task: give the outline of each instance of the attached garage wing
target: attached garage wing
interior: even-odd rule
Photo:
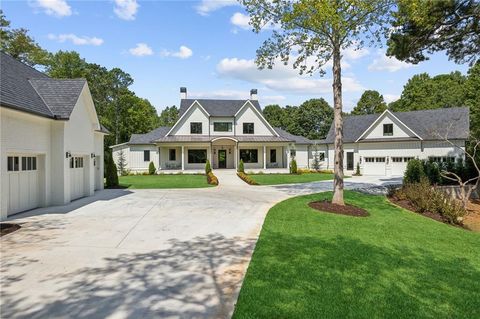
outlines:
[[[11,215],[20,212],[36,208],[41,205],[40,198],[40,191],[38,161],[37,156],[29,156],[13,155],[7,157],[7,173],[9,193],[8,202],[7,215]]]
[[[363,171],[363,175],[374,175],[372,176],[378,175],[378,176],[387,174],[386,173],[386,158],[384,157],[365,157],[364,160]]]

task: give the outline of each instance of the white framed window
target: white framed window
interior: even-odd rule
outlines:
[[[7,171],[19,171],[20,169],[20,160],[18,156],[8,156],[7,159]]]
[[[371,162],[369,163],[374,162],[375,162],[375,158],[373,157],[365,157],[364,160],[365,158],[365,162]]]
[[[385,157],[376,157],[375,160],[375,162],[385,162],[386,161]]]
[[[403,162],[403,157],[392,157],[392,161],[395,162]]]

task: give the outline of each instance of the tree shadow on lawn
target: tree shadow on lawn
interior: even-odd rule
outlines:
[[[143,253],[126,253],[104,259],[104,266],[88,267],[72,272],[39,279],[41,285],[31,289],[38,289],[44,284],[49,286],[52,291],[39,291],[37,298],[31,300],[7,290],[2,292],[2,318],[100,318],[110,317],[147,318],[169,317],[182,318],[213,318],[228,317],[231,313],[247,263],[254,247],[255,239],[235,238],[227,238],[217,233],[202,237],[197,237],[189,241],[170,240],[170,248]]]
[[[326,239],[308,236],[291,236],[276,232],[264,233],[259,241],[245,279],[235,311],[234,318],[388,318],[480,318],[480,265],[460,256],[452,257],[438,256],[427,248],[415,250],[399,245],[385,246],[366,243],[343,236]]]

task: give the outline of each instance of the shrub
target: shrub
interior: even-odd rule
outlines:
[[[212,172],[210,161],[207,159],[205,166],[205,174],[207,174],[207,175]]]
[[[111,154],[108,156],[106,168],[106,186],[109,187],[114,187],[119,185],[118,174],[117,168],[113,160],[113,158]]]
[[[210,169],[210,173],[209,171],[206,175],[207,177],[207,183],[211,185],[217,185],[219,184],[218,179],[213,173]]]
[[[357,161],[356,170],[356,171],[354,175],[357,176],[361,176],[360,167],[360,165]]]
[[[403,180],[405,184],[412,183],[419,183],[420,181],[425,175],[423,168],[423,166],[422,161],[421,161],[417,159],[413,159],[408,162],[406,170],[404,174],[404,180]]]
[[[244,163],[242,159],[240,159],[240,160],[237,171],[240,173],[245,173],[244,168]]]
[[[251,185],[258,185],[258,183],[251,178],[246,174],[242,172],[238,172],[237,174],[239,177],[240,178],[248,184]]]
[[[438,163],[431,161],[425,161],[424,160],[423,165],[424,172],[430,183],[430,184],[435,185],[441,183],[442,179],[440,173],[440,169]]]
[[[320,168],[320,162],[318,156],[320,155],[316,154],[315,153],[314,158],[312,164],[312,168],[315,170],[319,170]]]
[[[153,162],[150,162],[149,165],[149,175],[154,175],[156,173],[156,169],[155,166]]]
[[[295,159],[292,159],[290,165],[290,174],[297,174],[298,170],[297,172],[297,163]]]

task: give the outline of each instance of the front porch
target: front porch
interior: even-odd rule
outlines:
[[[194,172],[203,171],[207,160],[209,160],[213,169],[237,169],[241,159],[243,161],[245,170],[272,172],[276,170],[283,172],[287,169],[290,161],[290,149],[288,143],[262,143],[240,142],[233,138],[229,137],[221,137],[208,142],[158,143],[157,146],[159,150],[159,160],[158,167],[159,171],[170,172],[180,171],[183,172]]]

